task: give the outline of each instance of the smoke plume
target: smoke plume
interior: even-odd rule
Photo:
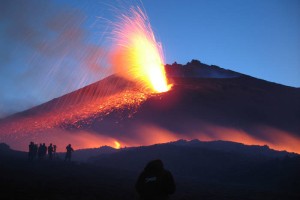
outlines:
[[[0,118],[11,113],[22,110],[46,101],[94,82],[111,73],[108,68],[104,67],[105,60],[102,59],[105,54],[104,50],[97,41],[92,39],[92,27],[89,26],[88,17],[84,12],[68,5],[59,4],[49,1],[48,2],[36,0],[27,1],[15,0],[5,0],[1,1],[0,12],[0,37],[0,91],[1,95],[0,102]]]

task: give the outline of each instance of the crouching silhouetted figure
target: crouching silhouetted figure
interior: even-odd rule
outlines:
[[[66,151],[65,161],[70,161],[71,159],[72,152],[74,151],[72,147],[71,148],[71,144],[70,144],[66,147],[67,153]]]
[[[170,195],[174,193],[176,188],[172,174],[168,171],[169,170],[164,169],[163,164],[161,160],[153,160],[147,164],[144,170],[140,175],[137,181],[136,185],[136,189],[140,196],[140,200],[164,200],[168,199]]]

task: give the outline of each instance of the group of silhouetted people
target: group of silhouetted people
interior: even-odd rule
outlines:
[[[32,160],[36,159],[41,160],[45,160],[48,152],[48,159],[51,160],[52,160],[56,153],[56,145],[53,145],[51,144],[47,147],[45,143],[39,145],[34,143],[35,142],[30,142],[29,147],[28,159],[32,161]]]
[[[47,147],[45,143],[39,145],[34,143],[35,142],[30,142],[29,147],[28,159],[31,161],[36,159],[41,160],[45,160],[48,153],[48,159],[51,160],[55,159],[56,157],[56,151],[57,147],[56,145],[52,145],[52,143]],[[70,161],[72,153],[74,150],[71,145],[70,143],[66,148],[65,162],[66,161]]]

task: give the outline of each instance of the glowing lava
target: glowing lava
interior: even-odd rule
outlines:
[[[145,88],[157,93],[168,91],[172,85],[168,85],[164,65],[164,61],[162,47],[156,40],[147,16],[139,7],[132,7],[127,15],[123,15],[119,18],[120,22],[116,23],[113,31],[114,39],[114,45],[112,59],[113,66],[119,74],[128,79],[140,82],[145,86]]]
[[[120,149],[121,145],[118,141],[114,141],[115,147],[116,149]]]

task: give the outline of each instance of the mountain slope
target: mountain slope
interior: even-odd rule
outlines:
[[[145,94],[139,85],[127,81],[114,75],[91,85],[31,109],[12,116],[1,121],[0,139],[16,148],[27,149],[27,144],[32,140],[44,142],[59,142],[58,147],[71,143],[80,148],[94,147],[107,144],[112,146],[116,140],[124,146],[146,145],[183,139],[220,140],[226,140],[250,144],[268,145],[272,148],[291,151],[300,152],[300,93],[299,89],[268,82],[214,66],[208,66],[197,61],[193,61],[185,65],[166,65],[169,81],[173,83],[172,89],[166,93],[154,94]]]

